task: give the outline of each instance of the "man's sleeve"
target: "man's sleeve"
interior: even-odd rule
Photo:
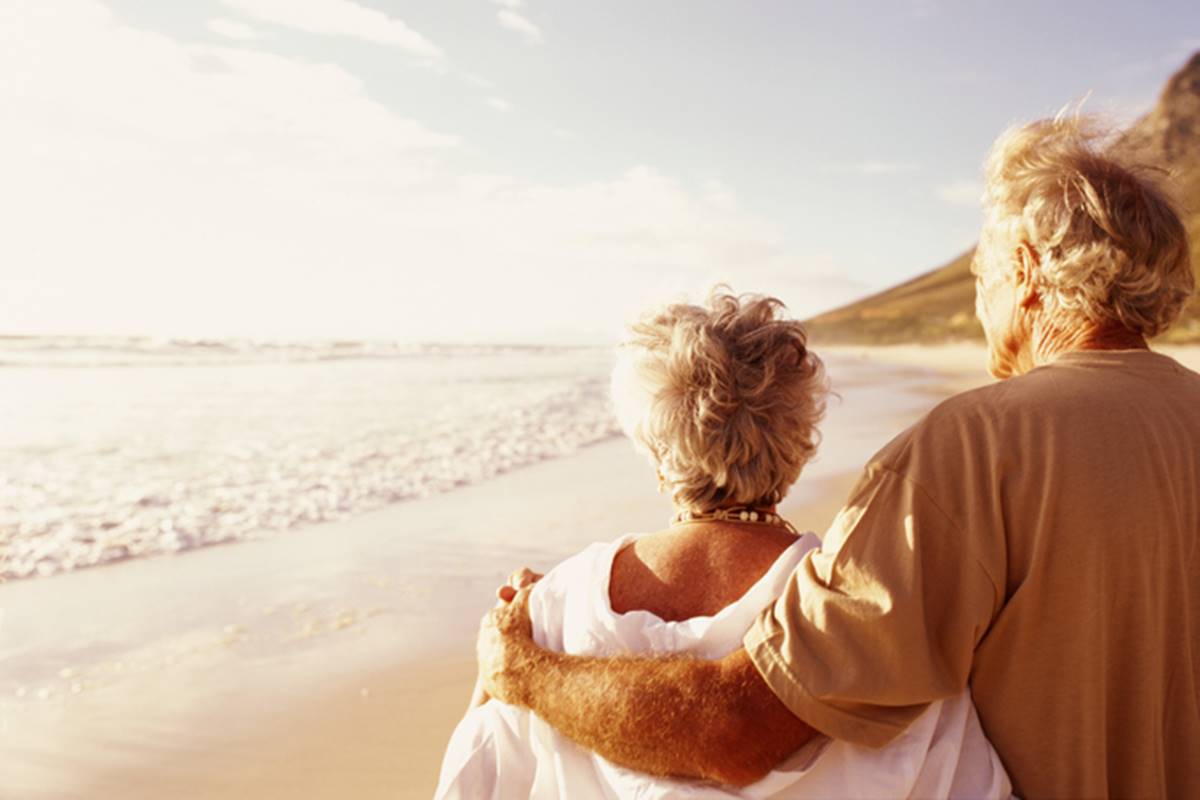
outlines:
[[[759,616],[743,643],[763,679],[796,716],[831,738],[877,747],[894,739],[934,701],[960,692],[967,684],[974,649],[1002,601],[1002,594],[969,534],[945,513],[922,487],[878,462],[868,467],[826,536],[822,548],[809,553],[796,570],[783,595]]]

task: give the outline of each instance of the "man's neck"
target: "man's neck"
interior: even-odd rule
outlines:
[[[1118,325],[1084,325],[1067,330],[1052,328],[1034,337],[1032,355],[1034,366],[1048,363],[1061,354],[1077,351],[1118,350],[1149,350],[1148,344],[1142,335]]]

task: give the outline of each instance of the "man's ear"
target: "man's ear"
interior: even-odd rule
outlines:
[[[1013,256],[1015,271],[1015,280],[1019,306],[1027,310],[1041,304],[1041,295],[1036,276],[1040,261],[1037,251],[1028,241],[1024,240],[1014,250]]]

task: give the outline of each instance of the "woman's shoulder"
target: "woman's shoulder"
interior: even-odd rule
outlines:
[[[686,568],[675,574],[663,573],[655,580],[669,584],[671,592],[687,596],[668,600],[638,585],[618,585],[654,583],[643,574],[643,580],[636,580],[636,575],[653,571],[664,564],[646,565],[634,549],[669,547],[660,534],[628,534],[609,542],[595,543],[560,563],[539,582],[529,600],[534,639],[542,646],[562,652],[597,654],[658,649],[686,649],[726,638],[741,640],[739,626],[748,627],[752,617],[777,597],[805,553],[820,543],[814,535],[806,533],[756,567],[753,574],[733,584],[718,571]],[[632,568],[627,563],[624,572],[633,571],[635,580],[616,567],[620,554],[637,562]],[[736,548],[724,554],[731,562],[746,554]]]
[[[804,552],[817,542],[813,536],[782,535],[772,531],[719,530],[713,532],[694,530],[681,534],[663,533],[646,537],[619,554],[612,568],[611,595],[613,608],[621,614],[644,609],[668,621],[710,616],[735,603],[770,576],[790,574]]]
[[[624,534],[614,540],[591,543],[578,552],[566,558],[551,568],[535,586],[534,594],[568,590],[577,584],[578,579],[593,573],[609,562],[614,554],[629,543],[645,534]]]
[[[541,646],[561,650],[564,619],[571,615],[578,616],[590,606],[600,591],[607,591],[607,583],[613,557],[621,549],[644,534],[629,533],[607,542],[594,542],[556,565],[536,584],[530,595],[530,613],[535,638]]]

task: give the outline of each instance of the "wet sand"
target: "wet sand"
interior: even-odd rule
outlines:
[[[590,542],[660,526],[670,511],[647,466],[625,441],[615,439],[454,492],[258,541],[0,586],[0,796],[18,798],[239,798],[430,797],[445,742],[465,704],[473,677],[473,628],[505,574],[523,563],[542,570]],[[838,349],[830,354],[835,387],[845,399],[830,408],[823,450],[782,508],[798,527],[821,532],[832,518],[868,454],[942,397],[985,381],[979,347],[948,349]],[[1200,348],[1182,352],[1185,363],[1200,367]]]

